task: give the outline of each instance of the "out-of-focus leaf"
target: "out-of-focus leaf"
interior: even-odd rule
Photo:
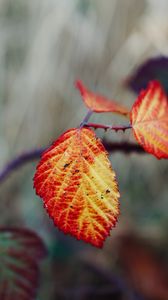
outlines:
[[[156,254],[152,249],[145,243],[147,242],[130,235],[121,238],[121,246],[119,251],[119,255],[121,264],[124,268],[126,277],[129,280],[130,284],[134,286],[137,291],[143,295],[145,299],[156,300],[168,300],[168,270],[164,264],[160,260]]]
[[[160,83],[156,81],[152,81],[149,85],[146,90],[142,91],[138,97],[132,108],[130,116],[133,129],[134,135],[139,144],[148,152],[152,154],[158,158],[158,159],[163,158],[168,158],[168,104],[167,97]]]
[[[52,218],[56,226],[65,233],[69,233],[79,239],[89,243],[97,247],[102,247],[104,240],[109,234],[111,228],[115,225],[119,212],[119,206],[118,202],[119,194],[117,184],[115,178],[115,174],[110,165],[106,151],[100,140],[96,138],[95,134],[91,129],[83,128],[80,129],[77,128],[69,130],[59,137],[57,141],[43,154],[34,178],[34,186],[38,195],[43,198],[45,207]]]
[[[39,270],[39,262],[44,256],[46,252],[45,247],[41,239],[35,233],[31,231],[26,229],[10,228],[0,228],[0,300],[31,300],[35,298],[36,294],[36,290],[38,286]]]
[[[160,56],[148,60],[138,68],[132,76],[126,82],[127,85],[137,93],[138,93],[143,89],[147,87],[149,81],[156,80],[160,81],[166,92],[167,94],[168,92],[168,57]]]
[[[84,102],[87,107],[91,110],[98,113],[105,112],[111,112],[116,113],[127,116],[129,115],[129,110],[123,106],[113,101],[108,99],[103,96],[96,94],[90,91],[85,87],[81,81],[77,81],[76,83],[76,87],[78,88],[80,92]]]

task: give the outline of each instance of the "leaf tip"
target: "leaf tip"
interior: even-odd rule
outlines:
[[[86,89],[85,88],[81,80],[76,80],[75,82],[75,86],[80,92],[83,97],[84,94]]]

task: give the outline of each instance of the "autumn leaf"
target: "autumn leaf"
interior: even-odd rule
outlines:
[[[35,298],[36,294],[36,290],[38,286],[39,268],[39,262],[44,256],[46,252],[44,245],[40,238],[33,232],[29,230],[25,229],[9,228],[0,228],[0,289],[0,300],[11,300],[15,299],[24,300],[31,300]]]
[[[134,135],[140,145],[148,152],[152,154],[158,158],[158,159],[163,158],[168,158],[168,102],[167,97],[160,83],[156,81],[152,81],[149,85],[146,90],[142,91],[134,104],[132,108],[131,115],[131,122],[133,129]]]
[[[104,240],[109,234],[111,228],[115,225],[119,212],[119,206],[118,202],[119,194],[114,172],[111,168],[107,153],[99,139],[96,139],[94,132],[90,129],[86,128],[76,129],[69,130],[59,137],[57,141],[43,154],[34,178],[34,185],[36,192],[44,201],[44,205],[56,226],[65,233],[68,233],[80,240],[87,242],[97,247],[102,247]]]
[[[129,110],[123,106],[111,100],[109,100],[103,96],[96,94],[90,91],[85,87],[81,81],[76,81],[76,86],[79,90],[86,106],[91,110],[98,113],[105,112],[112,112],[127,116],[129,115]]]

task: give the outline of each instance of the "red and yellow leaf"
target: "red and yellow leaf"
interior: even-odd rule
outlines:
[[[77,81],[76,83],[76,87],[78,88],[80,92],[84,102],[87,107],[91,110],[98,113],[105,112],[112,112],[127,116],[129,115],[129,110],[123,106],[113,101],[108,99],[103,96],[96,94],[90,91],[85,87],[81,81]]]
[[[146,90],[142,91],[134,104],[132,108],[131,115],[131,122],[133,130],[135,137],[140,145],[148,152],[152,154],[158,158],[158,159],[163,158],[168,158],[168,102],[167,97],[160,83],[156,81],[152,81],[149,85]]]
[[[69,233],[78,239],[92,244],[97,247],[102,247],[104,240],[109,234],[111,228],[115,225],[119,212],[119,206],[118,202],[119,194],[114,172],[111,167],[106,151],[100,140],[96,138],[94,132],[90,129],[84,128],[78,129],[74,128],[69,130],[59,137],[59,139],[43,154],[34,178],[34,186],[38,195],[43,198],[45,207],[56,226],[65,233]]]

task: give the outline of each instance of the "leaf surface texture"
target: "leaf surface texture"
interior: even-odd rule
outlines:
[[[69,130],[59,137],[57,141],[43,154],[38,166],[34,179],[34,184],[37,194],[43,198],[45,207],[56,226],[65,233],[68,233],[80,240],[90,243],[97,247],[102,247],[104,240],[109,234],[111,228],[115,225],[119,211],[119,206],[118,202],[119,194],[114,172],[111,167],[106,150],[99,139],[96,138],[95,134],[91,129],[85,128],[78,129],[74,128]]]
[[[162,87],[158,81],[152,81],[149,85],[146,90],[142,91],[133,106],[131,113],[131,122],[133,129],[134,135],[139,144],[148,152],[152,154],[158,158],[158,159],[163,158],[168,158],[168,102],[167,97]]]

